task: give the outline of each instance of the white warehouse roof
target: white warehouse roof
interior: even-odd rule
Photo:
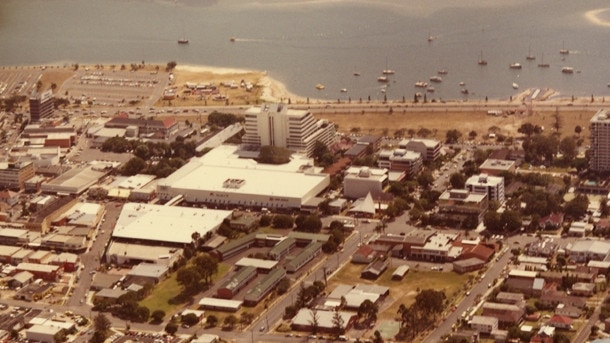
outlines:
[[[117,238],[136,239],[163,242],[176,243],[190,243],[192,234],[197,231],[202,237],[208,232],[215,230],[222,222],[223,220],[231,215],[232,211],[168,206],[134,203],[127,203],[123,207],[120,215],[116,223],[112,237]]]

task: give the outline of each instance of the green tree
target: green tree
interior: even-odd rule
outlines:
[[[194,261],[194,265],[196,266],[198,274],[200,275],[206,285],[212,284],[212,279],[214,275],[218,272],[218,260],[211,255],[206,253],[202,253],[197,256]]]
[[[147,165],[146,161],[143,159],[139,157],[135,157],[131,159],[122,167],[121,174],[127,176],[132,176],[140,173],[144,170],[146,169]]]
[[[358,317],[363,319],[366,323],[371,324],[375,322],[377,320],[378,308],[373,302],[367,299],[368,300],[363,301],[359,307],[357,313]]]
[[[218,323],[218,317],[214,315],[208,315],[206,319],[206,324],[210,327],[215,327]]]
[[[465,187],[466,177],[461,173],[457,172],[451,174],[449,181],[453,189],[462,189]]]
[[[105,334],[109,331],[111,327],[111,323],[109,319],[102,313],[100,313],[94,317],[94,330]]]
[[[335,336],[336,337],[342,334],[344,325],[345,324],[340,312],[339,311],[337,307],[333,312],[332,322],[333,328],[333,332]]]
[[[421,187],[426,188],[430,187],[433,184],[434,180],[434,176],[433,176],[431,171],[427,169],[424,169],[417,177],[417,181]]]
[[[454,144],[458,143],[459,139],[461,138],[462,134],[461,132],[455,129],[451,129],[446,132],[446,138],[445,143],[448,144]]]
[[[226,316],[223,322],[225,326],[226,327],[230,330],[232,330],[236,324],[237,324],[238,320],[236,316],[231,314],[232,315]]]
[[[156,310],[152,312],[151,316],[153,321],[158,323],[162,322],[165,316],[165,312],[162,310]]]
[[[178,330],[178,325],[175,323],[171,321],[165,326],[165,332],[169,333],[168,334],[173,336]]]
[[[275,215],[273,218],[272,222],[272,226],[275,228],[281,228],[279,229],[288,228],[292,228],[294,225],[294,220],[291,216],[287,215]]]
[[[309,215],[303,217],[297,217],[297,220],[295,220],[296,228],[297,231],[300,231],[314,233],[319,233],[322,228],[322,222],[320,218],[316,215]],[[303,218],[300,221],[299,218]]]
[[[565,137],[560,141],[559,146],[559,152],[563,154],[563,158],[567,163],[571,163],[577,155],[577,148],[576,141],[571,137]]]

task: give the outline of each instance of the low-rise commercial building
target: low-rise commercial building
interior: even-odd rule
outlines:
[[[470,217],[474,218],[478,223],[482,222],[485,213],[488,207],[488,198],[486,194],[479,194],[470,192],[466,190],[453,189],[444,191],[439,198],[439,214],[444,216],[449,219],[461,222]]]

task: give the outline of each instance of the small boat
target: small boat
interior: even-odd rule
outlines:
[[[565,48],[564,43],[563,41],[562,43],[562,49],[559,50],[560,54],[565,55],[569,54],[569,50]]]
[[[610,87],[610,83],[609,84],[608,82],[607,87]]]
[[[528,48],[528,55],[526,56],[526,60],[531,61],[536,59],[536,57],[531,54],[531,48],[532,47]]]
[[[416,92],[415,95],[416,98],[420,98],[424,95],[420,92]]]
[[[572,67],[563,67],[562,69],[562,73],[571,74],[575,71],[574,70]]]
[[[435,88],[431,86],[427,88],[426,87],[426,91],[430,93],[431,93],[435,92]]]
[[[518,89],[519,87],[519,85],[515,82],[513,82],[512,85],[513,89]]]
[[[189,44],[189,40],[185,38],[182,38],[178,39],[178,44]]]
[[[319,90],[323,90],[325,87],[324,85],[319,83],[320,84],[318,84],[314,87]]]
[[[483,54],[481,50],[479,61],[478,59],[478,64],[481,65],[488,65],[487,60],[486,60],[483,58]]]
[[[347,91],[347,89],[345,88],[343,88],[339,91],[342,93],[346,93]]]
[[[543,68],[549,68],[550,66],[550,64],[546,63],[545,64],[543,60],[544,56],[542,53],[541,58],[541,63],[538,64],[538,67]]]
[[[384,76],[379,76],[377,79],[378,82],[386,83],[390,81],[389,80],[388,77]]]
[[[465,86],[465,82],[462,81],[460,82],[459,83],[460,86]]]
[[[415,87],[420,88],[426,88],[428,85],[428,83],[423,81],[418,81],[414,83]]]
[[[433,76],[428,79],[432,82],[438,83],[442,82],[442,78],[439,76]]]
[[[236,38],[234,37],[230,37],[230,42],[235,42],[236,40]]]
[[[514,69],[521,69],[522,67],[520,63],[512,63],[514,64],[510,64],[509,67],[509,68]]]
[[[388,68],[388,61],[386,57],[386,68],[382,70],[382,74],[385,75],[392,75],[396,72],[393,70]]]
[[[462,94],[466,95],[470,93],[469,92],[468,89],[464,88],[463,88],[460,90]]]
[[[355,76],[360,76],[361,75],[359,71],[358,73],[357,71],[352,74]]]
[[[383,87],[381,87],[380,92],[382,93],[386,93],[387,87],[385,86]]]
[[[448,74],[448,71],[446,69],[442,69],[437,72],[439,75],[444,75]]]

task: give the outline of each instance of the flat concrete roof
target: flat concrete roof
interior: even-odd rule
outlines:
[[[192,233],[197,232],[203,237],[208,232],[215,230],[223,220],[231,215],[232,211],[221,210],[179,207],[134,203],[126,203],[123,207],[112,234],[113,238],[122,238],[138,240],[178,243],[182,244],[192,242]]]
[[[258,269],[262,269],[269,270],[276,267],[278,263],[277,261],[273,260],[266,260],[254,258],[245,257],[238,260],[235,264],[236,266],[245,267],[250,266],[254,267]]]
[[[320,184],[328,184],[330,180],[328,174],[305,173],[299,168],[305,165],[313,165],[313,160],[301,158],[294,155],[289,163],[281,165],[260,164],[251,159],[240,159],[235,153],[237,146],[221,146],[198,158],[194,158],[179,170],[158,183],[158,187],[170,187],[176,189],[189,189],[213,192],[228,192],[249,195],[296,198],[306,198],[312,190],[318,188]],[[241,180],[239,187],[229,188],[225,186],[225,180]]]

